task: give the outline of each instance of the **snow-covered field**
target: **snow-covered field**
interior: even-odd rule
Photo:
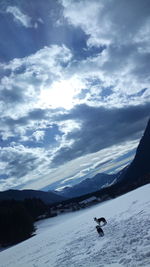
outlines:
[[[113,267],[124,266],[146,266],[150,266],[150,185],[146,185],[125,195],[81,211],[68,214],[45,220],[38,222],[37,235],[27,240],[0,253],[0,266],[19,267],[59,267],[78,267],[82,266],[89,267],[96,267],[109,266]],[[99,237],[95,228],[96,225],[93,219],[94,216],[99,217],[103,216],[107,219],[108,223],[103,229],[105,233],[105,237]]]

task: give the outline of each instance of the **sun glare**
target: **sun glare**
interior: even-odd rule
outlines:
[[[80,92],[83,87],[82,83],[78,80],[77,79],[74,79],[70,80],[63,80],[54,82],[50,88],[43,88],[41,92],[40,99],[40,103],[42,107],[46,107],[57,108],[61,107],[66,109],[70,109],[76,104],[77,100],[77,97],[75,100],[75,96]]]

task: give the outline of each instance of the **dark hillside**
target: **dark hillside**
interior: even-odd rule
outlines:
[[[143,180],[149,173],[150,175],[150,119],[145,130],[143,137],[142,137],[138,146],[134,160],[133,160],[123,178],[125,180],[128,182],[133,183],[131,182],[135,183],[140,180],[141,180],[141,184]]]

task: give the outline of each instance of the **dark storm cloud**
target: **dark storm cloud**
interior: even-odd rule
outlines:
[[[7,89],[6,88],[0,91],[0,95],[1,101],[5,101],[5,103],[12,103],[10,104],[14,103],[19,102],[19,103],[24,102],[23,95],[23,93],[19,90],[20,89],[16,86],[15,90],[11,90]]]
[[[30,96],[26,95],[27,91],[27,88],[26,90],[22,87],[20,86],[19,81],[18,81],[14,79],[14,81],[11,80],[11,77],[8,78],[8,80],[4,81],[6,77],[5,75],[1,83],[0,94],[0,101],[4,103],[5,107],[7,104],[7,107],[11,108],[12,107],[15,111],[16,107],[17,107],[23,104],[27,104],[30,100],[31,102]],[[8,85],[7,83],[8,81]],[[12,85],[11,83],[12,81]]]
[[[33,151],[26,149],[22,146],[18,146],[16,147],[6,147],[2,149],[1,150],[0,159],[2,163],[6,163],[7,161],[7,168],[5,169],[5,173],[7,176],[6,180],[9,177],[13,177],[20,178],[26,175],[31,171],[32,171],[38,167],[39,161],[38,154],[36,155]],[[2,174],[3,174],[2,170],[1,173]]]
[[[27,125],[30,121],[34,120],[33,121],[39,120],[39,121],[43,119],[46,119],[47,117],[47,110],[37,109],[34,110],[30,112],[25,116],[23,116],[17,119],[15,119],[8,117],[4,117],[2,120],[3,123],[11,128],[12,127],[14,127],[18,125]]]
[[[28,118],[29,118],[33,120],[37,120],[40,119],[38,120],[45,118],[46,116],[46,110],[40,109],[36,109],[34,110],[30,112],[29,111]]]
[[[20,117],[16,119],[6,116],[2,118],[1,123],[3,126],[7,126],[11,128],[12,128],[18,125],[23,126],[25,126],[31,122],[38,121],[46,120],[45,121],[47,126],[51,126],[53,123],[53,116],[55,117],[56,115],[54,114],[63,110],[61,109],[42,109],[38,108],[30,111],[27,115],[23,116]]]
[[[12,176],[16,176],[14,177],[19,178],[24,176],[29,173],[28,172],[37,168],[37,160],[39,159],[31,155],[27,155],[13,154],[13,158],[10,162],[9,160],[8,163],[7,171],[10,177]],[[7,158],[6,160],[8,160]]]
[[[116,73],[117,71],[120,72],[130,63],[128,62],[132,62],[132,67],[130,70],[130,75],[132,75],[138,79],[136,80],[143,81],[143,79],[145,79],[149,78],[150,60],[150,55],[149,51],[145,51],[148,49],[146,48],[144,49],[145,44],[143,42],[143,52],[139,52],[142,45],[142,43],[140,42],[137,42],[133,43],[127,43],[122,45],[118,44],[112,45],[107,48],[107,52],[109,55],[109,59],[103,66],[103,70],[106,72]]]
[[[86,105],[80,105],[76,107],[67,115],[61,117],[62,120],[68,120],[69,124],[69,119],[78,120],[81,124],[81,128],[73,131],[67,134],[66,140],[74,140],[74,143],[69,147],[65,146],[61,148],[57,153],[53,160],[53,165],[62,164],[77,157],[82,156],[86,154],[95,152],[113,145],[116,145],[122,142],[136,139],[141,137],[141,131],[143,131],[146,126],[146,123],[149,117],[150,111],[150,103],[145,105],[138,106],[134,106],[118,109],[120,108],[107,109],[100,107],[90,107]]]
[[[2,147],[9,144],[9,143],[13,141],[18,142],[22,140],[31,141],[33,142],[32,134],[38,130],[38,129],[43,127],[43,131],[44,131],[46,126],[51,127],[49,122],[50,118],[50,117],[47,110],[43,110],[39,108],[29,112],[28,114],[24,116],[20,116],[19,118],[11,118],[10,116],[6,116],[2,118],[1,117],[0,128],[0,136],[2,140],[1,142],[0,140],[0,144]]]

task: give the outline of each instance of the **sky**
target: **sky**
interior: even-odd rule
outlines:
[[[133,158],[138,144],[148,121],[150,112],[150,25],[150,0],[144,0],[65,0],[0,0],[0,120],[0,190],[15,189],[38,189],[49,190],[53,184],[57,188],[76,183],[87,177],[91,177],[100,172],[115,173],[129,163]]]

